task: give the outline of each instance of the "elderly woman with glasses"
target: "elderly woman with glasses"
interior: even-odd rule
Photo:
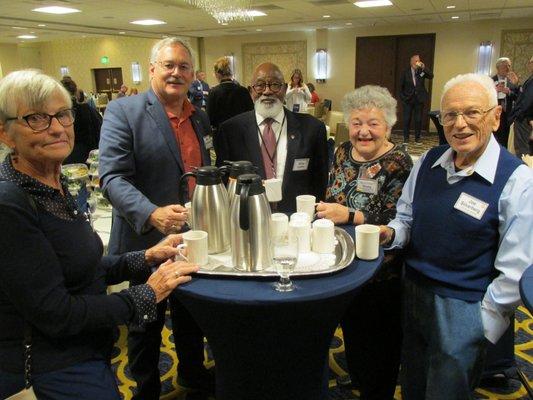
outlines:
[[[317,217],[330,219],[337,224],[386,224],[395,217],[396,204],[412,166],[412,160],[403,147],[389,141],[391,129],[396,122],[396,112],[397,102],[384,87],[367,85],[346,94],[342,103],[345,119],[349,129],[349,141],[341,144],[337,149],[326,194],[326,202],[321,202],[317,207]],[[393,399],[400,362],[401,337],[400,314],[400,281],[401,259],[397,253],[387,252],[379,273],[354,299],[341,323],[343,330],[348,369],[353,382],[358,381],[362,399]]]
[[[93,231],[86,215],[78,209],[67,188],[66,178],[61,174],[61,164],[72,150],[74,143],[74,115],[70,96],[60,83],[36,70],[24,70],[11,73],[0,81],[0,140],[13,151],[0,166],[0,266],[0,318],[2,325],[0,332],[0,399],[12,395],[30,384],[39,399],[121,399],[109,364],[114,328],[121,323],[137,329],[156,318],[156,304],[168,296],[177,285],[190,280],[189,274],[197,270],[196,266],[183,262],[171,262],[177,251],[175,247],[181,240],[180,235],[171,235],[150,249],[118,256],[102,256],[103,245],[98,235]],[[133,287],[107,296],[106,287],[137,276],[149,277],[146,284]],[[31,348],[25,352],[27,343]]]

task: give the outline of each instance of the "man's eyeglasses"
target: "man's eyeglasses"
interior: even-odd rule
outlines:
[[[445,112],[439,115],[438,119],[442,126],[450,126],[454,125],[460,114],[466,122],[473,124],[480,122],[484,115],[494,109],[497,106],[494,106],[486,110],[476,109],[470,109],[460,112],[455,111]]]
[[[174,64],[176,63],[168,62],[156,61],[156,63],[160,65],[165,72],[174,72],[176,68],[177,68],[179,72],[186,73],[190,72],[192,70],[192,66],[190,64],[184,63]]]
[[[283,85],[283,83],[274,82],[272,83],[258,83],[254,85],[252,85],[252,88],[259,94],[263,93],[266,89],[268,87],[273,93],[277,93],[282,89]]]
[[[20,116],[6,119],[6,122],[12,120],[24,120],[29,127],[35,132],[38,133],[48,129],[51,124],[52,118],[56,118],[60,124],[64,127],[69,127],[74,123],[75,117],[75,113],[73,109],[64,109],[53,115],[48,114],[44,113],[35,113],[24,116]]]

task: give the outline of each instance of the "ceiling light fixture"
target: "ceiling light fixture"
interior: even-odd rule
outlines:
[[[67,14],[80,12],[82,11],[74,8],[73,8],[57,6],[47,6],[49,7],[44,7],[33,9],[32,11],[36,12],[54,14]]]
[[[255,30],[258,32],[261,32],[263,30],[259,28]]]
[[[160,20],[150,19],[145,19],[147,20],[142,20],[130,21],[131,24],[142,25],[146,26],[157,25],[162,25],[167,23],[165,22]]]
[[[46,27],[46,24],[38,24],[39,27]]]
[[[25,27],[13,26],[12,29],[21,30],[26,30],[27,28]]]
[[[353,4],[358,7],[363,8],[377,7],[386,6],[391,6],[392,2],[388,0],[368,0],[364,1],[357,1]]]
[[[454,9],[457,7],[454,5],[449,5],[445,7],[448,9]]]
[[[323,15],[323,18],[329,18],[332,16],[328,15]]]
[[[459,16],[452,16],[451,19],[459,19]]]
[[[127,32],[121,31],[117,33],[121,34],[119,35],[123,35]]]
[[[227,23],[235,20],[238,21],[251,21],[254,17],[267,15],[263,12],[251,9],[252,0],[184,0],[188,3],[198,8],[202,9],[216,19],[219,24]]]
[[[35,39],[38,37],[34,35],[20,35],[18,36],[17,37],[17,38],[22,39]]]
[[[351,26],[352,24],[352,22],[347,22],[346,24],[347,26]]]

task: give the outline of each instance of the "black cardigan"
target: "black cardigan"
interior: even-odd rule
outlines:
[[[105,296],[107,285],[118,283],[131,276],[126,256],[102,256],[103,247],[99,238],[81,214],[74,220],[64,220],[53,215],[30,201],[29,196],[13,182],[1,181],[0,186],[0,288],[0,370],[16,373],[23,372],[23,325],[25,320],[32,326],[32,343],[33,373],[52,371],[94,358],[108,358],[112,346],[113,326],[137,320],[135,302],[128,291]]]

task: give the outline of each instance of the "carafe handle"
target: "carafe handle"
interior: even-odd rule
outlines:
[[[249,230],[249,207],[248,203],[250,185],[243,185],[241,188],[240,196],[239,219],[239,223],[240,229],[245,230]]]
[[[194,177],[196,180],[196,173],[194,172],[189,172],[182,175],[179,181],[179,197],[180,204],[184,205],[188,201],[185,197],[185,192],[186,192],[185,188],[184,183],[186,184],[188,176],[189,177]]]

